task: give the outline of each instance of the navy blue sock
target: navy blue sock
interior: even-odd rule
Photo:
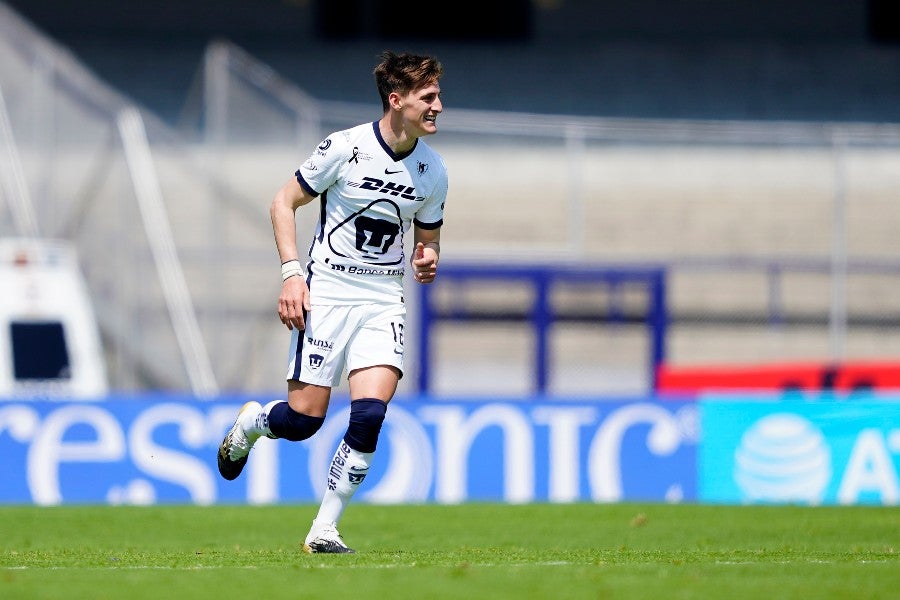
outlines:
[[[294,441],[300,441],[309,438],[319,430],[324,422],[324,417],[316,417],[307,415],[294,411],[287,402],[280,402],[271,408],[268,417],[269,430],[278,438]]]
[[[379,435],[386,413],[387,405],[384,401],[373,398],[363,398],[352,401],[348,428],[344,436],[344,440],[350,448],[365,453],[371,453],[375,451]]]

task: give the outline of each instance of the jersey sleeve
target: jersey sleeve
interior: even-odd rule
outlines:
[[[341,166],[346,163],[346,155],[348,151],[348,140],[342,131],[330,135],[318,145],[313,152],[295,173],[299,184],[309,193],[315,197],[330,187],[339,178]]]
[[[436,229],[442,226],[443,222],[443,216],[445,203],[448,191],[448,178],[446,169],[441,162],[441,167],[440,176],[437,177],[431,192],[424,201],[423,204],[415,214],[414,223],[417,226],[424,229]]]

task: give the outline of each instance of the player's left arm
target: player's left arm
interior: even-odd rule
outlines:
[[[436,275],[440,252],[440,227],[429,229],[414,225],[414,248],[411,259],[411,264],[414,278],[417,282],[425,284],[433,282]]]
[[[434,155],[435,177],[431,189],[421,207],[413,220],[414,250],[410,260],[415,280],[426,285],[434,281],[440,256],[440,233],[443,223],[444,207],[448,189],[448,180],[446,168],[440,156]]]

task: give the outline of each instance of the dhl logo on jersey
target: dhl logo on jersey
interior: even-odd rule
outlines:
[[[424,196],[416,196],[414,186],[406,186],[402,184],[396,184],[389,181],[387,182],[371,177],[363,177],[363,183],[349,182],[349,184],[359,188],[374,191],[383,194],[387,194],[393,196],[398,196],[408,200],[417,201],[424,201]]]

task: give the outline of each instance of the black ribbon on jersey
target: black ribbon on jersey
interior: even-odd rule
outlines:
[[[358,165],[358,157],[359,151],[358,147],[354,147],[352,153],[353,151],[353,153],[352,157],[348,160],[348,164],[351,162],[356,162]]]

